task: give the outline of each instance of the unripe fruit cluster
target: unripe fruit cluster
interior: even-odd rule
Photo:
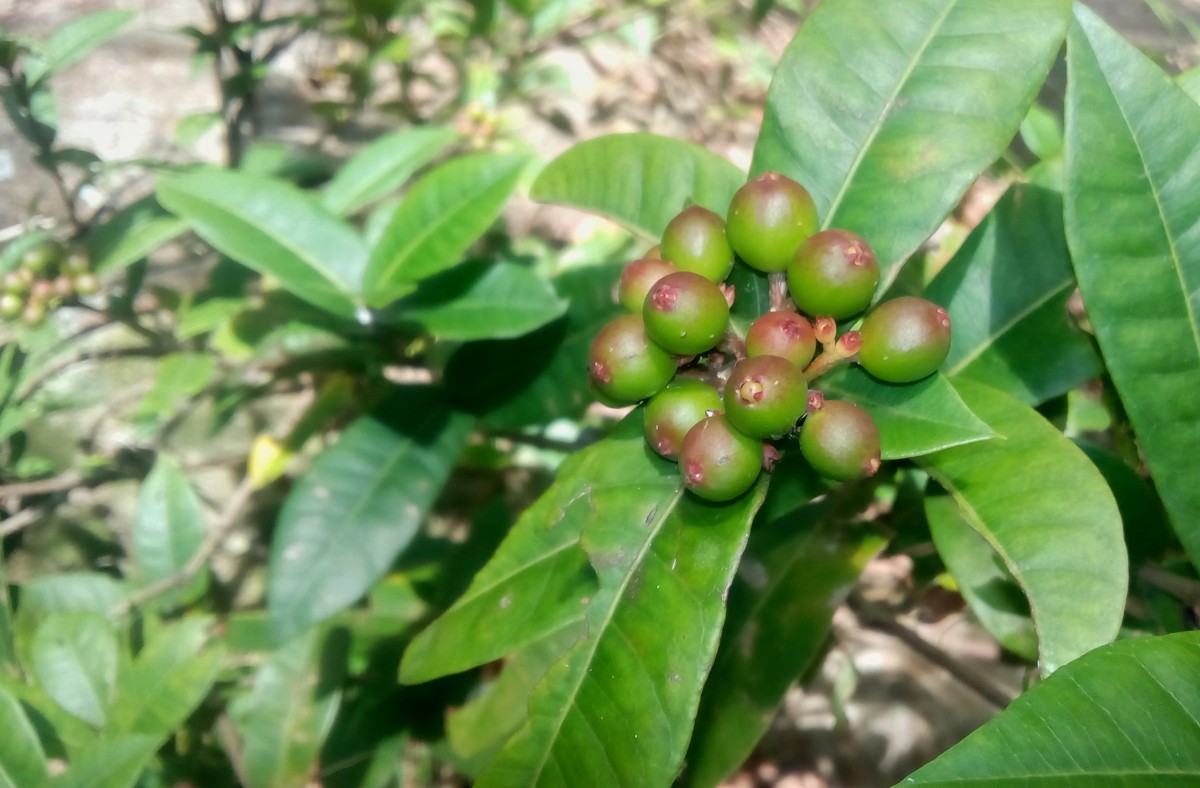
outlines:
[[[86,251],[81,248],[66,249],[57,240],[47,239],[31,247],[21,256],[18,266],[0,276],[0,317],[8,319],[18,318],[27,325],[34,326],[40,324],[49,312],[64,300],[77,295],[91,295],[100,290],[99,280],[90,269],[90,260]]]
[[[709,501],[730,501],[752,487],[761,469],[769,469],[789,445],[796,445],[816,472],[835,481],[871,476],[880,466],[880,433],[869,412],[850,402],[829,400],[808,385],[817,377],[840,363],[855,361],[880,381],[895,384],[911,383],[934,373],[949,352],[950,322],[945,309],[919,298],[903,297],[882,303],[863,318],[858,329],[838,333],[838,321],[854,319],[871,305],[881,276],[875,253],[865,239],[845,229],[819,229],[816,206],[805,187],[773,171],[748,181],[733,197],[725,217],[694,204],[670,220],[658,246],[624,268],[614,296],[629,311],[605,325],[590,344],[589,378],[599,397],[612,404],[632,404],[643,400],[646,443],[659,455],[678,462],[686,488]],[[758,317],[742,337],[731,329],[729,316],[736,294],[726,280],[739,262],[770,276],[772,309]]]

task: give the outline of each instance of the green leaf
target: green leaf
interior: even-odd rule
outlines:
[[[221,669],[224,650],[219,642],[214,642],[214,622],[210,619],[192,616],[157,632],[131,665],[119,676],[115,701],[111,711],[109,732],[139,734],[157,737],[160,743],[183,724],[206,696]]]
[[[683,786],[715,786],[744,761],[771,721],[789,686],[823,653],[834,612],[854,586],[865,565],[884,548],[887,541],[877,534],[852,529],[836,514],[833,501],[806,502],[824,491],[804,462],[783,461],[774,471],[769,503],[784,486],[800,488],[799,506],[775,511],[756,523],[730,593],[728,614],[718,653],[703,693],[687,761]]]
[[[188,114],[179,119],[175,127],[175,141],[178,146],[186,148],[190,147],[196,143],[210,130],[222,121],[224,117],[222,113],[217,111],[207,111]]]
[[[960,592],[979,621],[1005,649],[1030,660],[1037,660],[1038,640],[1030,614],[1029,604],[1016,581],[984,537],[975,531],[963,517],[955,501],[951,497],[930,495],[925,498],[925,511],[930,531],[939,555],[954,578]]]
[[[141,259],[181,234],[188,227],[185,222],[167,213],[153,195],[149,195],[115,212],[107,221],[89,232],[85,239],[93,270],[100,274],[110,274],[124,268]]]
[[[206,534],[200,503],[186,476],[175,461],[165,454],[159,454],[153,467],[141,486],[131,532],[131,541],[140,577],[147,584],[172,576],[183,569],[203,542]],[[205,582],[203,575],[199,575],[181,596],[189,599],[202,592]]]
[[[448,476],[471,430],[471,419],[446,408],[439,390],[427,387],[400,388],[394,396],[347,428],[335,445],[324,451],[292,490],[280,514],[268,571],[268,599],[273,629],[280,643],[353,604],[387,569],[412,539]]]
[[[1200,633],[1188,633],[1125,640],[1089,653],[1033,687],[992,720],[906,780],[903,785],[936,786],[986,785],[990,788],[1024,788],[1035,785],[1130,786],[1134,785],[1181,786],[1200,784]]]
[[[476,154],[453,160],[441,166],[415,184],[395,210],[380,240],[371,253],[364,280],[363,291],[368,303],[376,307],[384,307],[411,290],[417,282],[458,264],[467,250],[497,219],[530,160],[523,155]]]
[[[315,305],[342,317],[353,317],[367,258],[367,248],[354,229],[319,205],[312,196],[280,180],[215,169],[200,169],[183,174],[159,177],[157,195],[163,206],[188,222],[197,233],[219,251],[262,274],[274,276],[285,289]]]
[[[319,751],[334,722],[341,699],[341,689],[346,667],[346,641],[344,631],[335,630],[323,638],[314,629],[272,653],[258,670],[251,689],[230,701],[229,715],[241,740],[241,762],[245,771],[239,774],[247,788],[275,788],[279,786],[304,785],[310,780]]]
[[[816,381],[813,387],[833,399],[845,399],[859,404],[870,412],[880,430],[882,459],[889,460],[920,456],[946,448],[987,440],[996,433],[971,410],[944,376],[938,373],[915,383],[900,385],[879,382],[855,365],[836,370]]]
[[[108,737],[85,747],[72,758],[70,768],[52,781],[53,788],[133,788],[147,765],[158,749],[159,743],[155,737],[140,735],[126,735],[115,737]]]
[[[1055,113],[1035,103],[1030,108],[1020,127],[1020,133],[1022,140],[1032,153],[1042,160],[1057,158],[1063,156],[1065,143],[1061,121]]]
[[[1121,623],[1128,585],[1128,566],[1119,512],[1105,481],[1085,455],[1036,412],[999,391],[963,379],[954,384],[965,402],[1001,436],[995,440],[953,448],[920,458],[919,462],[956,501],[963,517],[1000,556],[1028,598],[1039,640],[1040,669],[1047,674],[1084,653],[1113,639]]]
[[[115,35],[135,17],[134,12],[122,10],[110,10],[91,13],[62,25],[49,37],[39,49],[40,55],[26,71],[26,77],[32,85],[45,78],[61,72],[81,59]]]
[[[92,612],[105,614],[123,602],[128,595],[128,590],[124,584],[105,574],[88,572],[69,572],[42,576],[20,585],[20,601],[19,614],[22,619],[38,620],[53,613],[62,612]]]
[[[1031,186],[1012,187],[928,287],[924,297],[948,308],[953,326],[952,345],[942,371],[949,377],[959,376],[993,386],[1031,405],[1038,405],[1100,375],[1103,368],[1090,338],[1073,323],[1066,304],[1076,285],[1062,223],[1062,198],[1055,192]]]
[[[403,129],[377,138],[344,163],[323,191],[322,200],[326,208],[337,215],[349,215],[399,189],[418,169],[427,164],[457,137],[452,129],[435,126],[425,126]]]
[[[1200,151],[1191,141],[1200,136],[1200,106],[1179,90],[1161,70],[1080,5],[1068,45],[1069,82],[1067,100],[1067,187],[1065,197],[1067,233],[1081,293],[1108,369],[1172,522],[1194,565],[1200,566],[1200,489],[1195,476],[1195,450],[1200,438],[1200,328],[1196,297],[1200,282]]]
[[[643,133],[607,135],[577,144],[546,166],[530,190],[534,200],[563,204],[600,214],[620,223],[649,241],[657,242],[669,221],[689,204],[698,204],[725,217],[732,194],[746,182],[746,175],[730,162],[698,146],[678,140]]]
[[[21,669],[16,648],[11,602],[6,575],[6,564],[2,549],[0,549],[0,678],[17,677],[21,676]]]
[[[646,449],[637,414],[597,447],[598,474],[576,484],[575,508],[587,513],[580,540],[599,579],[599,589],[585,607],[588,637],[571,648],[534,689],[529,702],[529,719],[479,777],[478,788],[505,786],[661,786],[671,784],[685,753],[703,682],[714,657],[724,615],[724,601],[753,519],[765,492],[765,480],[737,500],[714,506],[684,492],[677,465],[660,459]]]
[[[1076,442],[1105,478],[1118,504],[1124,527],[1131,568],[1136,568],[1146,561],[1160,559],[1175,543],[1162,502],[1145,479],[1116,455],[1108,450],[1076,440]]]
[[[1070,14],[1070,0],[1015,0],[1001,4],[977,0],[838,0],[823,3],[812,13],[785,52],[772,80],[751,174],[774,170],[796,179],[811,192],[825,227],[847,228],[867,238],[877,254],[882,273],[880,295],[896,279],[902,262],[936,229],[977,176],[1006,150],[1043,82],[1063,40]]]
[[[49,783],[49,775],[44,752],[36,731],[26,715],[18,699],[0,687],[0,729],[5,735],[0,736],[0,788],[39,788]]]
[[[1200,102],[1200,66],[1194,66],[1174,77],[1176,84],[1195,101]]]
[[[158,368],[153,387],[140,402],[135,415],[142,419],[160,419],[172,416],[183,403],[205,389],[216,372],[216,359],[214,355],[205,353],[186,353],[180,352],[165,356]]]
[[[91,613],[57,613],[42,620],[33,637],[30,670],[49,696],[66,711],[96,727],[103,727],[107,721],[112,690],[116,679],[118,662],[118,646],[116,633],[104,617]]]

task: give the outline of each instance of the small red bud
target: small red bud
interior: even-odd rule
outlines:
[[[837,341],[837,347],[839,354],[844,358],[848,358],[858,353],[862,344],[861,334],[857,331],[849,331],[841,336]]]
[[[813,322],[814,333],[818,341],[823,345],[828,345],[833,343],[836,339],[836,334],[837,326],[834,318],[827,316],[817,316]]]
[[[765,471],[771,472],[782,456],[779,451],[772,445],[768,443],[764,443],[763,450],[763,459],[762,466]]]
[[[813,413],[823,408],[825,403],[825,398],[822,391],[810,389],[807,395],[807,413]]]

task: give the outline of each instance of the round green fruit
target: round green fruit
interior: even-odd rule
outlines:
[[[724,390],[725,411],[730,423],[738,430],[752,437],[761,438],[782,434],[793,428],[807,408],[808,396],[807,383],[803,372],[788,360],[777,356],[763,355],[739,360],[732,368]]]
[[[661,256],[674,263],[679,270],[696,273],[714,282],[722,282],[730,273],[734,261],[733,251],[726,236],[724,220],[715,213],[698,205],[694,205],[687,208],[671,220],[664,232],[661,243]]]
[[[860,329],[861,341],[859,360],[864,369],[879,380],[892,383],[908,383],[924,378],[937,370],[948,355],[951,339],[951,320],[945,309],[925,299],[905,296],[891,300],[877,306],[864,320]]]
[[[760,473],[763,462],[763,444],[733,428],[724,415],[716,414],[695,425],[686,435],[679,456],[680,469],[686,488],[705,500],[720,502],[732,500],[742,494],[752,486]]]
[[[44,273],[48,275],[54,274],[64,253],[62,245],[54,239],[46,239],[39,242],[27,250],[20,258],[20,267],[35,273]]]
[[[786,269],[797,247],[818,229],[817,211],[811,196],[805,188],[793,180],[775,172],[768,172],[749,181],[737,191],[731,199],[726,222],[726,234],[730,244],[739,257],[751,267],[764,272],[779,272]]]
[[[647,398],[664,388],[674,375],[677,367],[675,359],[647,337],[641,315],[623,315],[612,320],[599,331],[591,344],[589,352],[589,379],[601,395],[612,402],[631,403]]]
[[[5,272],[2,281],[2,290],[6,293],[17,295],[21,295],[29,291],[32,281],[28,271],[21,269]]]
[[[872,475],[880,468],[880,438],[877,426],[868,412],[855,404],[839,400],[825,400],[822,407],[807,416],[800,432],[800,448],[804,457],[818,474],[826,478],[842,481],[864,478]]]
[[[833,229],[819,232],[811,236],[800,245],[787,267],[787,280],[791,297],[800,309],[810,315],[827,315],[839,320],[853,316],[869,306],[879,282],[880,273],[875,253],[863,238],[847,230]]]
[[[816,340],[812,324],[804,317],[794,312],[786,311],[764,313],[750,325],[745,338],[746,353],[747,357],[770,355],[782,357],[802,369],[811,361],[815,353]]]
[[[86,249],[77,246],[72,248],[68,251],[63,259],[61,266],[62,272],[68,275],[75,276],[83,274],[88,272],[90,267],[90,258]]]
[[[630,312],[641,312],[647,295],[652,286],[665,276],[678,270],[674,264],[666,260],[651,258],[643,258],[627,264],[623,269],[618,284],[618,299]]]
[[[74,287],[77,294],[84,295],[89,295],[97,293],[100,288],[99,280],[95,274],[85,272],[74,277]]]
[[[8,318],[12,318],[20,314],[24,306],[24,302],[19,295],[11,293],[4,293],[0,295],[0,317]]]
[[[654,284],[645,298],[642,314],[649,337],[657,344],[668,352],[680,355],[694,355],[712,349],[724,335],[729,322],[729,305],[719,285],[695,272],[680,271],[665,276]]]
[[[722,410],[721,395],[711,385],[695,379],[678,378],[648,400],[644,412],[644,433],[648,445],[662,457],[673,460],[678,457],[683,441],[689,430],[713,412]]]
[[[44,319],[46,315],[46,308],[44,303],[39,300],[30,300],[25,305],[21,315],[21,319],[23,323],[29,326],[35,326],[41,323]]]

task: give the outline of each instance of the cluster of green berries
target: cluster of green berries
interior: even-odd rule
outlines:
[[[0,277],[0,317],[8,319],[19,318],[24,323],[31,326],[41,324],[48,312],[65,300],[77,295],[89,295],[98,292],[100,288],[98,277],[90,271],[90,260],[86,250],[76,247],[68,250],[59,241],[48,239],[33,246],[21,256],[18,266]]]
[[[838,334],[838,322],[854,318],[871,305],[881,274],[874,252],[864,238],[844,229],[819,230],[816,207],[807,189],[773,171],[751,180],[734,194],[725,218],[700,206],[687,207],[668,224],[659,245],[623,269],[616,298],[630,311],[605,325],[590,344],[589,378],[599,398],[615,405],[643,401],[646,443],[659,455],[678,462],[685,487],[706,500],[728,501],[750,489],[762,469],[770,470],[784,447],[797,439],[802,454],[818,474],[837,481],[863,478],[876,472],[880,464],[880,433],[870,413],[852,402],[829,400],[808,384],[836,364],[855,360],[875,378],[894,385],[912,382],[932,374],[946,358],[950,343],[950,319],[944,309],[921,298],[904,297],[884,302],[864,317],[859,328]],[[735,293],[725,281],[738,261],[770,276],[773,310],[758,317],[742,337],[731,331],[729,316]]]

